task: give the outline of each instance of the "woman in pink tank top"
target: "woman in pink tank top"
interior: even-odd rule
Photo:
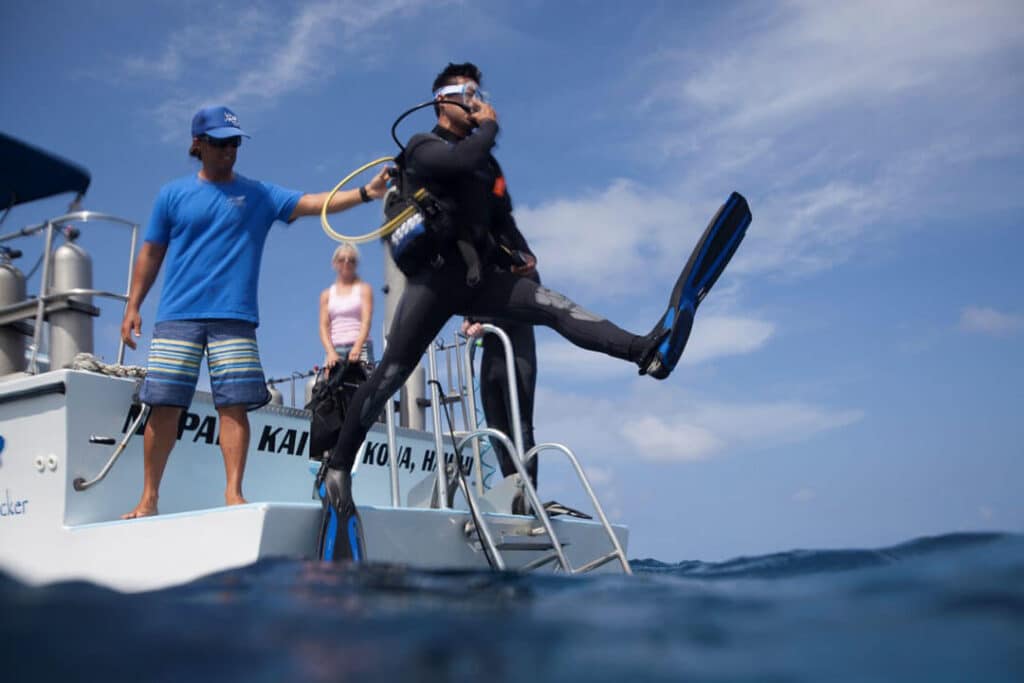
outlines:
[[[372,342],[369,336],[373,307],[372,288],[358,277],[357,270],[359,254],[354,244],[346,243],[338,247],[333,254],[332,264],[337,274],[336,282],[323,291],[320,297],[320,339],[326,351],[325,367],[331,368],[345,357],[351,362],[361,361],[372,364],[374,360]]]

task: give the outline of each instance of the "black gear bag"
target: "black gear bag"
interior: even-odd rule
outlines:
[[[310,437],[310,458],[314,460],[322,460],[335,446],[351,400],[359,386],[366,381],[368,374],[366,366],[363,362],[350,363],[346,358],[329,370],[319,369],[310,400],[305,408],[311,412]]]

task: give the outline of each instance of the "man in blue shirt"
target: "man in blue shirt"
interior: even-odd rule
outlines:
[[[132,277],[130,295],[121,329],[122,338],[131,349],[137,347],[131,335],[141,335],[140,307],[165,260],[167,265],[141,400],[152,407],[144,438],[144,489],[139,503],[124,519],[157,514],[158,489],[169,455],[176,441],[181,413],[191,402],[204,352],[207,359],[214,402],[220,418],[220,442],[226,470],[225,504],[243,504],[242,483],[250,435],[247,412],[269,401],[255,337],[259,267],[267,234],[274,221],[291,222],[299,217],[319,214],[328,193],[305,194],[244,177],[233,170],[242,137],[250,137],[239,128],[237,116],[230,109],[222,106],[201,109],[193,118],[190,154],[203,164],[198,173],[168,183],[159,192]],[[335,213],[384,195],[387,171],[383,171],[366,186],[335,194],[327,210]]]

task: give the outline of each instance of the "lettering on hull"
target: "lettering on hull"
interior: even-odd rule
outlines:
[[[398,460],[398,466],[410,472],[420,471],[425,472],[435,471],[437,466],[436,450],[425,447],[417,458],[410,446],[399,447]],[[376,442],[368,440],[362,461],[363,465],[389,466],[389,448],[387,442]],[[461,458],[463,472],[469,475],[472,465],[472,457],[467,455]],[[455,452],[445,452],[445,463],[452,463],[455,459]]]
[[[255,452],[260,453],[288,455],[298,457],[308,456],[309,431],[270,424],[262,426],[255,439]],[[184,410],[178,428],[178,441],[187,441],[212,447],[219,447],[219,427],[216,415],[202,415]],[[416,452],[412,446],[400,446],[397,460],[399,467],[409,472],[434,472],[437,467],[437,455],[434,449],[426,447]],[[368,440],[361,465],[389,467],[389,449],[387,443]],[[127,432],[133,420],[138,416],[140,406],[131,406],[122,427],[122,433]],[[468,474],[471,470],[472,456],[466,455],[461,458],[463,471]],[[455,459],[455,452],[444,452],[445,462],[452,463]],[[145,421],[138,426],[137,435],[142,436],[146,426]]]
[[[28,499],[18,499],[16,496],[12,497],[10,490],[5,490],[3,497],[0,497],[0,518],[19,516],[27,514]]]

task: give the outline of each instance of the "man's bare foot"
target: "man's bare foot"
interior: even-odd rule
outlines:
[[[225,494],[226,505],[229,506],[244,504],[246,504],[249,502],[240,494]]]
[[[130,512],[121,516],[122,519],[133,519],[157,515],[158,513],[157,505],[155,500],[148,500],[144,499]]]

